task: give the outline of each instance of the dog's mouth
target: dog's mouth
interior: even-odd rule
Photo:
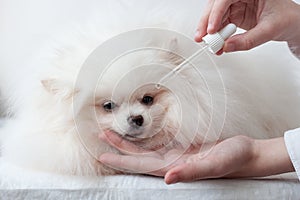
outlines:
[[[140,137],[142,133],[134,133],[136,134],[130,133],[132,134],[126,133],[120,133],[114,130],[108,130],[118,135],[124,139],[130,141],[134,142],[137,141],[141,141],[147,138],[139,137],[139,135]]]
[[[145,138],[140,138],[133,135],[127,134],[121,136],[123,137],[123,138],[130,141],[140,141],[144,139]]]

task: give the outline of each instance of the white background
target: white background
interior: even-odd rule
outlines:
[[[104,0],[41,0],[0,0],[0,66],[7,65],[5,66],[20,65],[42,46],[44,42],[52,36],[54,32],[56,32],[70,22],[79,21],[85,17],[91,10],[100,9],[102,5],[108,2]],[[202,0],[190,0],[185,2],[191,3],[197,1],[204,1]],[[183,1],[181,0],[169,0],[171,4],[177,1]],[[154,4],[161,0],[151,0]],[[150,1],[148,0],[135,0],[138,1]],[[134,0],[131,0],[130,3],[134,3]],[[300,0],[296,0],[299,4]]]

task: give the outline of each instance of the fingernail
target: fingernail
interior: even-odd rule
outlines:
[[[104,154],[100,155],[100,157],[98,158],[101,163],[106,163],[104,164],[110,163],[110,161],[111,155],[106,153],[102,153]]]
[[[197,30],[196,29],[195,38],[199,38],[200,36],[200,32],[201,31]]]
[[[178,182],[178,177],[174,174],[175,175],[170,175],[170,177],[168,179],[167,184],[174,184]]]
[[[196,42],[201,42],[202,40],[202,36],[200,31],[198,29],[195,34],[195,37],[194,38]]]
[[[105,162],[107,157],[104,155],[100,155],[99,160],[101,162]]]
[[[101,140],[105,141],[106,140],[106,136],[102,133],[98,135],[98,138]]]
[[[212,23],[209,23],[207,28],[207,32],[210,33],[212,32],[213,28],[213,27]]]
[[[235,44],[231,43],[227,43],[229,44],[225,45],[224,50],[226,52],[231,52],[235,51],[236,47],[235,49]]]
[[[104,130],[103,135],[105,135],[105,137],[109,138],[113,138],[114,136],[113,132],[109,130],[106,131],[105,132]]]
[[[121,141],[122,139],[118,136],[112,131],[107,131],[103,134],[105,134],[105,138],[106,136],[107,138],[110,142],[117,143]]]

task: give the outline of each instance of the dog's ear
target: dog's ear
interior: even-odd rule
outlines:
[[[52,78],[54,79],[49,79],[41,80],[41,83],[44,88],[46,91],[62,100],[68,100],[78,93],[78,90],[74,89],[71,83],[62,81],[57,79]]]
[[[169,52],[163,55],[163,59],[166,59],[167,61],[167,62],[171,63],[176,66],[183,62],[183,59],[178,55],[176,53],[179,47],[178,43],[178,39],[175,37],[173,38],[168,42],[166,46],[168,46],[165,48],[169,50]]]

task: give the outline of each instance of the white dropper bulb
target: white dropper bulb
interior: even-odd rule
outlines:
[[[223,48],[226,39],[227,39],[236,32],[237,28],[235,24],[228,24],[222,29],[220,31],[213,34],[208,34],[202,38],[202,39],[206,45],[207,45],[209,50],[213,53],[217,53],[219,50]]]

